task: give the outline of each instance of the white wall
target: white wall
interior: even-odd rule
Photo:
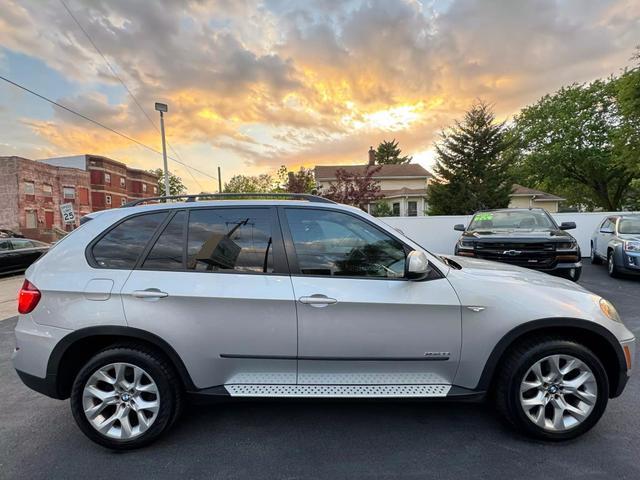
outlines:
[[[398,228],[415,241],[429,250],[435,253],[453,254],[455,244],[462,233],[452,229],[454,225],[460,223],[467,225],[472,216],[429,216],[427,217],[386,217],[380,219],[393,227]],[[592,234],[606,216],[616,214],[616,212],[596,212],[592,213],[556,213],[552,214],[557,223],[572,221],[576,223],[577,228],[568,232],[578,240],[583,257],[589,256],[590,250],[590,241]]]

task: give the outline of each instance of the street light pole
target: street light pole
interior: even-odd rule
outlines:
[[[168,167],[166,148],[165,134],[164,121],[163,113],[168,112],[168,105],[160,103],[155,103],[155,109],[160,112],[161,135],[162,139],[162,147],[164,166],[164,174],[165,196],[170,195],[170,187]]]

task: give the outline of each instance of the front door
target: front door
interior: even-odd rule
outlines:
[[[460,304],[453,289],[447,280],[436,272],[423,281],[410,281],[405,278],[405,264],[408,248],[388,233],[355,215],[328,209],[291,207],[280,210],[298,313],[298,383],[324,385],[451,385],[459,361],[461,334]]]
[[[127,321],[130,326],[152,332],[167,341],[181,357],[197,388],[207,388],[227,384],[296,384],[297,331],[295,306],[291,284],[285,265],[284,251],[274,209],[268,208],[219,207],[176,211],[160,230],[124,286],[122,294]]]

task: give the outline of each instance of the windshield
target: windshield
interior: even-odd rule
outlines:
[[[618,229],[620,234],[640,234],[640,217],[636,218],[625,218],[620,220]]]
[[[509,211],[482,212],[475,214],[469,226],[468,230],[495,229],[553,229],[557,228],[546,212],[533,210],[515,210]]]

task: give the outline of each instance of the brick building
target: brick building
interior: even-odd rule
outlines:
[[[157,176],[141,170],[128,168],[125,164],[105,157],[90,155],[73,156],[37,161],[15,156],[0,158],[0,228],[7,228],[19,232],[28,237],[45,241],[53,241],[78,225],[65,225],[61,218],[60,203],[73,203],[77,219],[90,212],[110,208],[118,207],[132,199],[157,196]]]
[[[88,171],[90,175],[91,193],[91,203],[93,211],[119,207],[130,200],[158,195],[157,178],[154,174],[141,170],[128,167],[123,163],[106,157],[94,155],[78,155],[78,156],[51,158],[39,161],[51,165],[72,168],[77,168]]]

